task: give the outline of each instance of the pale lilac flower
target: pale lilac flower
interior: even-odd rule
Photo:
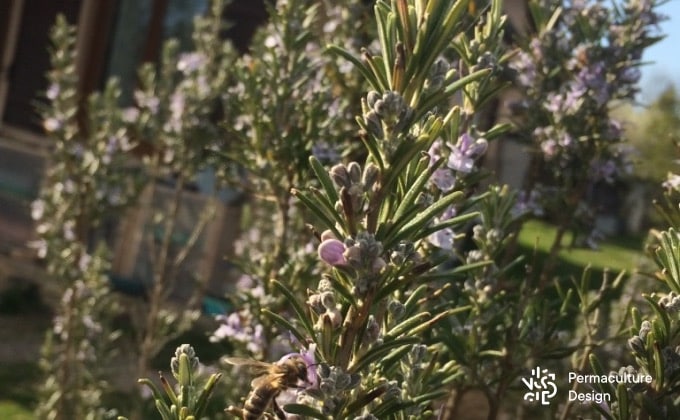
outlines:
[[[265,296],[265,291],[262,285],[258,283],[258,285],[250,289],[250,295],[255,298],[264,298]]]
[[[591,249],[595,250],[599,250],[599,242],[604,239],[604,234],[598,230],[597,229],[593,229],[590,233],[586,239],[586,245]]]
[[[439,221],[445,221],[450,219],[456,216],[457,214],[457,209],[453,206],[448,206],[443,212],[439,218]]]
[[[135,99],[140,107],[148,109],[152,114],[156,114],[158,112],[160,104],[160,100],[157,96],[150,95],[143,91],[138,90],[134,94]]]
[[[635,84],[639,82],[641,78],[641,71],[638,66],[627,66],[620,70],[618,75],[619,80],[625,83]]]
[[[121,193],[121,189],[117,187],[113,188],[111,188],[106,195],[107,200],[109,205],[114,206],[118,206],[123,204],[124,202],[123,194]]]
[[[588,91],[590,97],[594,99],[599,107],[608,101],[610,97],[609,90],[609,86],[607,82],[605,68],[601,61],[583,68],[578,73],[575,80],[571,83],[569,88],[574,91],[573,97],[581,97]]]
[[[577,84],[571,84],[568,89],[566,94],[564,96],[564,100],[562,105],[565,113],[571,115],[576,114],[581,106],[583,102],[583,97],[586,93],[587,90],[584,87]]]
[[[75,230],[75,223],[73,220],[69,220],[64,223],[63,228],[63,235],[64,239],[68,241],[72,241],[76,239]]]
[[[178,70],[185,74],[189,74],[195,72],[207,63],[205,55],[199,52],[192,52],[190,53],[184,53],[180,55],[177,65]]]
[[[489,143],[483,138],[474,139],[469,133],[463,133],[459,138],[456,146],[449,143],[446,143],[450,150],[450,154],[446,165],[453,170],[465,173],[469,173],[473,171],[474,167],[474,161],[479,157],[485,153]]]
[[[81,143],[76,143],[72,145],[71,145],[69,149],[71,149],[69,151],[74,157],[81,158],[84,156],[85,150]]]
[[[136,122],[139,116],[139,110],[135,107],[127,107],[122,111],[121,115],[122,121],[128,123],[132,123]]]
[[[238,279],[236,282],[236,289],[239,290],[245,290],[253,288],[256,284],[252,277],[246,274],[242,274]]]
[[[452,228],[448,228],[441,229],[429,235],[428,240],[433,246],[447,250],[452,250],[455,238],[455,234]],[[435,218],[433,222],[435,225],[439,223],[450,219],[456,216],[457,212],[456,208],[453,206],[449,206],[440,216]]]
[[[557,113],[562,109],[563,99],[560,93],[550,92],[546,97],[546,101],[544,104],[544,108],[548,111],[553,114]]]
[[[595,180],[603,180],[608,183],[612,183],[618,171],[616,163],[610,159],[609,160],[603,161],[598,160],[593,162],[591,165],[591,169],[592,175]]]
[[[428,240],[433,246],[443,249],[448,250],[452,250],[454,242],[454,231],[450,228],[445,228],[440,230],[429,235]]]
[[[88,269],[92,260],[92,258],[90,254],[86,253],[82,253],[79,259],[78,263],[78,267],[81,272],[86,272]]]
[[[446,193],[452,190],[455,186],[456,178],[452,170],[448,168],[438,168],[433,174],[430,181],[441,191]]]
[[[334,163],[340,161],[340,155],[335,147],[327,142],[323,141],[319,141],[312,146],[312,155],[316,157],[320,161],[326,163]]]
[[[111,163],[113,155],[115,154],[119,147],[118,143],[118,139],[114,136],[109,136],[109,137],[105,145],[103,153],[101,157],[101,161],[106,165],[108,165]]]
[[[223,315],[217,315],[216,320],[223,323],[215,330],[210,338],[210,342],[216,342],[221,341],[227,338],[236,336],[242,329],[240,316],[235,311],[227,316]]]
[[[623,131],[621,122],[615,119],[609,119],[608,123],[607,132],[607,136],[612,139],[619,139],[621,136]]]
[[[662,186],[667,189],[672,189],[678,191],[680,191],[680,175],[669,173],[667,177],[667,180],[663,182]]]
[[[564,131],[558,134],[558,143],[561,147],[566,148],[567,148],[573,144],[573,139],[570,134],[565,131]]]
[[[557,143],[552,139],[547,139],[540,144],[541,150],[545,157],[549,160],[555,157],[557,153]]]
[[[267,36],[264,42],[264,45],[268,48],[274,48],[281,44],[281,42],[278,36],[276,35],[271,35]]]
[[[442,154],[443,143],[441,139],[436,139],[429,148],[427,153],[430,158],[430,165],[433,165],[437,160],[441,158]]]
[[[195,79],[195,84],[196,90],[198,93],[200,97],[206,97],[210,92],[211,94],[211,88],[207,78],[203,75],[201,75]]]
[[[51,225],[47,223],[41,223],[36,226],[36,232],[41,235],[44,234],[50,230]]]
[[[54,132],[60,129],[63,125],[63,121],[59,119],[52,117],[48,118],[46,118],[43,123],[43,125],[44,129],[48,132]]]
[[[37,257],[41,259],[45,258],[47,253],[47,242],[43,239],[39,239],[34,241],[30,241],[28,244],[29,248],[34,249],[36,252]]]
[[[265,346],[264,327],[260,324],[254,323],[250,314],[246,311],[232,313],[227,316],[223,315],[218,315],[215,319],[222,323],[213,333],[209,340],[212,342],[218,342],[226,339],[236,341],[245,344],[247,350],[254,354],[258,354],[262,352]]]
[[[260,353],[263,349],[263,345],[265,340],[264,329],[261,324],[256,324],[253,328],[252,332],[252,336],[248,338],[251,338],[247,341],[246,348],[247,350],[254,354]]]
[[[514,206],[512,212],[513,217],[519,217],[526,214],[532,214],[539,217],[544,215],[544,211],[540,203],[540,193],[536,190],[532,190],[529,192],[521,190],[518,195]]]
[[[36,200],[34,200],[31,204],[31,216],[33,220],[37,221],[41,219],[42,219],[43,215],[44,215],[45,205],[44,201],[40,199]]]
[[[60,88],[59,84],[55,83],[51,83],[46,92],[46,97],[50,100],[55,100],[58,96],[60,92]]]
[[[184,112],[186,99],[184,93],[181,91],[177,91],[172,94],[170,101],[169,108],[171,112],[170,117],[164,128],[168,131],[178,133],[182,130],[182,119]]]
[[[533,87],[538,74],[535,63],[535,59],[531,55],[524,51],[519,51],[515,56],[512,62],[510,63],[510,67],[517,72],[517,82],[524,87]]]

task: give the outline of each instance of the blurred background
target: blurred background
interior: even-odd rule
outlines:
[[[680,40],[680,1],[676,0],[670,0],[658,8],[661,12],[670,18],[661,24],[662,30],[667,36],[664,40],[657,44],[652,46],[645,51],[644,60],[650,63],[642,68],[642,75],[641,86],[642,90],[640,98],[642,102],[647,103],[652,101],[669,85],[680,86],[680,53],[678,47]]]

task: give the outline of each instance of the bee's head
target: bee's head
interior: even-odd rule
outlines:
[[[317,366],[313,357],[313,349],[312,351],[312,356],[307,355],[304,353],[290,353],[281,358],[278,364],[286,369],[286,376],[288,381],[293,381],[298,383],[298,386],[303,386],[304,388],[316,386],[317,382],[316,370],[315,366]],[[300,380],[304,383],[304,385],[300,384]]]
[[[293,369],[296,373],[297,378],[304,381],[307,381],[307,365],[302,357],[297,356],[290,359],[290,363],[293,365]]]

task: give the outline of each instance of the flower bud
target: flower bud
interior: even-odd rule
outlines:
[[[328,378],[323,378],[319,386],[320,390],[325,394],[329,394],[330,395],[335,394],[335,390],[336,388],[334,379]]]
[[[331,310],[327,310],[327,311],[324,315],[324,317],[330,325],[333,330],[338,329],[342,324],[342,320],[343,322],[342,316],[339,310],[335,309]]]
[[[379,175],[379,168],[375,164],[371,162],[365,168],[362,181],[364,185],[364,189],[369,192],[378,179]]]
[[[318,248],[318,254],[320,259],[330,265],[335,266],[344,265],[348,262],[345,258],[344,253],[346,249],[344,244],[340,241],[336,239],[327,239],[320,244]]]
[[[349,174],[345,165],[341,164],[337,164],[332,167],[329,172],[330,177],[331,177],[338,187],[349,187],[351,184]]]
[[[353,266],[357,268],[361,267],[362,256],[360,247],[356,245],[347,248],[344,252],[344,259],[348,262]]]
[[[324,308],[328,309],[329,310],[334,310],[336,307],[336,303],[334,293],[330,291],[327,291],[320,294],[320,301]]]
[[[373,273],[380,273],[382,269],[386,266],[386,262],[381,258],[379,257],[375,259],[374,260],[372,264],[371,269]]]
[[[317,313],[322,313],[325,309],[322,303],[321,295],[319,294],[310,294],[307,300],[307,304]]]
[[[639,334],[638,334],[641,340],[646,340],[647,334],[651,331],[652,327],[650,322],[646,320],[641,323]]]
[[[347,165],[347,169],[349,173],[349,178],[352,184],[357,184],[360,182],[361,178],[361,167],[357,162],[353,161]]]
[[[375,342],[379,338],[380,334],[380,326],[373,315],[370,315],[368,319],[366,328],[365,333],[365,338],[366,342],[371,343]]]
[[[398,320],[403,316],[405,311],[405,306],[400,302],[395,300],[391,300],[393,301],[390,301],[387,308],[393,319]]]
[[[332,291],[333,291],[332,283],[329,278],[328,279],[325,275],[319,282],[318,286],[317,288],[319,292]]]
[[[372,108],[376,105],[375,104],[381,97],[380,93],[379,93],[375,91],[370,91],[367,95],[366,102],[369,107]]]
[[[383,139],[384,133],[380,117],[378,115],[375,111],[372,110],[365,114],[364,118],[366,125],[367,130],[371,135],[377,139]]]
[[[634,336],[629,339],[628,342],[629,347],[636,353],[639,355],[644,355],[646,352],[643,341],[639,336]]]
[[[409,358],[412,364],[416,364],[421,363],[424,359],[427,353],[427,346],[420,344],[418,345],[414,345],[409,352]]]
[[[333,230],[328,229],[321,233],[321,241],[324,241],[330,239],[337,239],[332,231]]]
[[[340,390],[344,390],[345,389],[350,385],[351,381],[350,375],[349,375],[345,373],[339,373],[336,378],[336,388]]]

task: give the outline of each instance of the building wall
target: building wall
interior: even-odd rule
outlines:
[[[193,16],[206,10],[210,0],[1,0],[0,8],[0,253],[7,255],[30,255],[27,245],[35,236],[30,213],[30,204],[38,195],[43,172],[49,159],[51,144],[44,132],[36,106],[47,88],[45,75],[49,68],[48,38],[50,29],[58,13],[64,14],[69,22],[78,26],[78,61],[76,67],[80,75],[79,88],[83,97],[104,85],[106,79],[113,76],[121,79],[125,100],[131,102],[138,66],[143,62],[157,60],[164,39],[177,37],[185,48],[189,48]],[[218,211],[218,216],[196,254],[194,267],[208,277],[219,278],[217,267],[223,267],[223,252],[231,246],[231,239],[236,235],[234,219],[238,217],[238,209],[223,205]],[[233,24],[225,34],[241,51],[245,50],[256,26],[266,18],[264,0],[231,2],[224,17]],[[143,247],[124,246],[113,244],[118,253],[115,259],[121,275],[135,276],[143,268]],[[130,240],[130,232],[143,229],[148,220],[141,218],[135,219],[133,210],[118,221],[117,241]],[[206,197],[194,192],[188,192],[184,210],[189,212]],[[233,223],[223,223],[225,219]]]

